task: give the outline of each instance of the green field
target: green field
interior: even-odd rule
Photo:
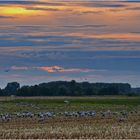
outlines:
[[[113,96],[111,97],[28,97],[24,97],[20,98],[18,97],[14,99],[9,98],[11,97],[3,98],[0,102],[0,112],[7,111],[12,111],[24,110],[37,111],[39,107],[40,112],[41,110],[61,111],[82,110],[86,109],[101,110],[107,110],[107,109],[119,111],[120,110],[125,110],[123,109],[130,111],[128,110],[138,109],[139,111],[140,105],[140,97],[122,97],[118,96],[114,97]],[[66,100],[70,102],[69,103],[65,103]],[[35,107],[32,106],[34,105]]]
[[[92,110],[96,111],[97,115],[93,117],[89,116],[81,117],[67,117],[59,115],[53,118],[46,118],[43,122],[39,122],[37,117],[31,118],[14,118],[7,122],[0,121],[0,129],[2,130],[0,133],[0,138],[26,138],[24,139],[31,138],[71,138],[135,138],[140,139],[140,97],[112,96],[108,96],[100,97],[96,97],[27,97],[17,97],[13,98],[7,97],[0,97],[0,114],[7,113],[12,113],[25,111],[29,111],[34,113],[51,111],[52,112],[59,113],[79,111],[88,111]],[[100,112],[109,112],[110,112],[107,117],[103,117]],[[120,114],[120,112],[126,112],[128,115],[123,118]],[[117,112],[118,115],[114,116],[112,114]],[[120,117],[124,121],[119,121]]]

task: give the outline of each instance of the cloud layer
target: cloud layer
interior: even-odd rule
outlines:
[[[0,85],[3,85],[10,81],[18,81],[24,84],[31,84],[54,80],[70,80],[74,79],[79,81],[106,82],[112,81],[113,82],[129,82],[135,86],[140,83],[139,81],[140,69],[139,65],[140,59],[140,9],[139,11],[140,4],[139,2],[117,1],[113,2],[97,1],[57,1],[44,0],[36,1],[26,1],[23,0],[19,1],[0,1],[0,76]]]

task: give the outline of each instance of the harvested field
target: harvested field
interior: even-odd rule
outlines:
[[[5,101],[4,100],[0,102],[1,111],[0,130],[0,139],[8,139],[12,138],[14,139],[18,138],[25,139],[46,139],[44,138],[50,139],[54,138],[54,139],[58,138],[62,139],[81,138],[91,138],[106,139],[111,138],[111,139],[115,138],[120,139],[124,138],[127,139],[140,139],[140,113],[139,111],[140,105],[139,101],[138,103],[139,98],[127,98],[123,97],[107,98],[100,97],[92,98],[69,98],[48,98],[43,99],[31,98],[20,98],[10,101],[11,100]],[[2,120],[2,115],[6,117],[6,113],[10,116],[9,119]],[[52,116],[43,114],[48,113],[52,113]],[[69,100],[69,104],[64,102]],[[23,115],[24,112],[24,116],[17,116],[19,115]]]

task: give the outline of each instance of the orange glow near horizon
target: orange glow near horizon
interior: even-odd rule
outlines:
[[[84,38],[93,38],[104,39],[102,38],[107,39],[115,39],[126,40],[139,41],[140,39],[140,34],[132,33],[113,33],[99,34],[90,34],[76,33],[70,33],[68,34],[64,34],[67,36],[78,36]]]
[[[4,7],[0,7],[1,14],[0,12],[1,16],[2,14],[5,15],[12,15],[10,16],[15,15],[22,15],[20,14],[25,15],[30,15],[38,13],[36,12],[38,11],[31,10],[27,10],[23,7],[15,6],[8,6]]]
[[[127,32],[127,31],[133,27],[138,28],[139,26],[138,21],[139,23],[137,16],[139,16],[139,12],[136,10],[131,10],[131,8],[133,9],[136,5],[136,3],[128,3],[124,6],[117,7],[111,6],[113,7],[109,6],[113,3],[107,4],[107,6],[96,6],[96,1],[95,3],[95,7],[94,5],[88,6],[81,3],[62,2],[60,5],[58,3],[56,4],[52,2],[51,4],[28,4],[16,4],[12,5],[8,4],[3,6],[0,5],[0,16],[4,17],[8,17],[3,19],[2,21],[1,19],[1,23],[9,24],[9,23],[26,25],[30,24],[31,25],[48,25],[53,28],[52,25],[57,26],[61,25],[63,28],[63,26],[76,25],[75,27],[70,30],[67,28],[64,29],[69,31],[67,33],[67,31],[62,33],[62,35],[69,35],[80,36],[92,38],[105,38],[118,39],[137,40],[135,41],[140,40],[140,35],[135,33]],[[97,27],[95,31],[94,25],[107,25],[106,27],[102,27],[100,28],[100,32],[97,31]],[[88,30],[90,27],[90,30],[86,31],[83,25],[88,25],[88,24],[92,26],[87,26]],[[34,35],[37,34],[44,34],[44,32],[35,32]],[[80,29],[76,28],[77,25],[83,27],[83,28]],[[8,16],[11,17],[18,17],[18,18],[10,19]],[[140,4],[137,3],[137,8]],[[121,6],[121,2],[117,2],[120,4]],[[103,3],[103,5],[105,4],[107,3]],[[93,29],[92,27],[93,24]],[[8,22],[7,21],[8,18]]]
[[[100,21],[101,19],[105,22],[110,22],[114,23],[122,16],[128,17],[126,16],[132,16],[137,14],[137,11],[125,10],[125,8],[124,7],[120,7],[116,9],[113,7],[104,7],[88,6],[80,4],[80,3],[76,5],[77,4],[73,4],[64,2],[63,5],[56,5],[52,3],[52,5],[48,4],[48,5],[39,4],[25,5],[20,4],[18,5],[12,5],[0,6],[0,15],[4,15],[4,16],[8,15],[12,16],[21,15],[29,16],[27,15],[42,15],[46,16],[48,13],[52,13],[53,12],[56,10],[56,12],[62,12],[63,16],[66,13],[71,12],[73,15],[77,13],[81,14],[82,13],[88,13],[93,12],[94,16],[94,18],[98,18]],[[128,3],[128,7],[130,8],[136,4],[131,4],[131,7]],[[86,16],[88,19],[89,17],[89,15],[83,15]],[[115,19],[113,20],[112,21],[112,16]],[[97,11],[97,15],[96,13]],[[92,21],[92,18],[91,19]]]

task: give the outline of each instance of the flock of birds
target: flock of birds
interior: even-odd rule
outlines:
[[[124,111],[120,111],[114,112],[109,110],[105,111],[96,112],[95,110],[91,110],[89,111],[73,111],[57,112],[45,112],[47,111],[41,112],[37,112],[35,113],[31,111],[22,111],[10,113],[0,113],[0,122],[9,122],[10,120],[23,118],[28,119],[26,118],[36,119],[39,121],[37,122],[42,122],[46,120],[46,119],[58,117],[78,117],[76,118],[85,117],[93,117],[98,116],[102,118],[102,119],[106,118],[110,118],[114,117],[118,119],[119,122],[122,122],[127,120],[128,116],[130,116],[134,115],[139,114],[139,112],[135,110],[130,112]],[[34,109],[39,111],[40,109],[39,107],[33,104],[23,103],[21,102],[16,104],[18,106],[29,106]],[[69,103],[68,101],[64,101],[64,103],[68,104]]]
[[[11,119],[22,118],[38,118],[38,121],[42,121],[48,118],[53,118],[59,116],[71,117],[75,117],[90,116],[95,116],[96,114],[96,112],[94,111],[81,111],[77,112],[79,111],[75,112],[57,112],[59,113],[51,112],[41,112],[35,113],[28,111],[20,111],[22,112],[8,113],[1,113],[0,116],[0,121],[5,122],[7,122],[11,120]]]
[[[128,112],[124,111],[116,112],[111,112],[110,110],[106,111],[97,112],[93,110],[94,111],[83,111],[61,112],[56,113],[54,112],[41,112],[35,113],[28,111],[24,111],[12,113],[1,113],[0,116],[0,122],[8,122],[13,119],[22,118],[30,118],[35,119],[35,118],[39,121],[37,122],[42,122],[49,118],[60,117],[60,116],[63,117],[85,117],[92,116],[90,117],[100,116],[102,119],[110,117],[114,117],[118,118],[118,121],[121,122],[125,121],[128,117],[130,115],[136,114],[139,112],[135,111]]]

